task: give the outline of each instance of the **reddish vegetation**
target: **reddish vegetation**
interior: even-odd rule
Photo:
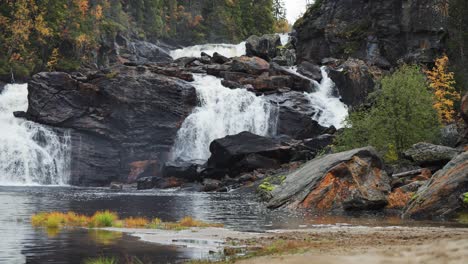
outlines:
[[[404,208],[411,199],[414,193],[411,192],[407,193],[403,192],[400,188],[396,188],[388,197],[388,203],[387,208],[390,209],[400,209]]]

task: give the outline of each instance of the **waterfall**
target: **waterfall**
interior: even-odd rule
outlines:
[[[182,57],[199,57],[202,51],[211,56],[216,52],[224,56],[229,57],[236,57],[241,56],[246,54],[246,49],[245,42],[240,42],[242,43],[236,45],[232,44],[211,44],[190,46],[184,48],[171,51],[170,54],[175,60]]]
[[[63,136],[60,136],[51,129],[41,125],[22,119],[16,118],[12,115],[14,111],[26,111],[28,106],[28,94],[27,85],[11,84],[13,85],[6,85],[0,97],[0,185],[63,185],[68,183],[70,171],[71,148],[70,137],[66,132]]]
[[[328,75],[327,69],[324,65],[322,68],[321,66],[322,79],[320,83],[316,92],[310,93],[308,95],[310,101],[312,106],[318,111],[313,117],[319,124],[325,127],[333,126],[339,129],[343,127],[343,123],[348,115],[348,107],[341,101],[339,97],[336,97],[334,92],[336,88],[334,83]]]
[[[197,91],[197,96],[200,104],[188,118],[184,122],[178,133],[176,141],[172,151],[172,160],[178,159],[187,161],[192,160],[198,160],[205,161],[210,157],[209,146],[213,140],[245,131],[264,136],[269,135],[274,135],[276,132],[277,108],[263,97],[258,97],[254,94],[244,89],[230,89],[222,86],[221,79],[211,76],[195,75],[195,81],[193,84]]]
[[[304,78],[308,79],[313,82],[316,88],[316,91],[311,93],[306,93],[312,107],[316,110],[316,114],[312,118],[322,126],[327,127],[333,126],[338,129],[343,127],[343,123],[348,115],[348,107],[339,99],[341,98],[335,96],[336,88],[334,83],[328,74],[326,66],[322,66],[321,69],[322,79],[320,83],[297,72],[297,67],[285,68],[289,71]]]

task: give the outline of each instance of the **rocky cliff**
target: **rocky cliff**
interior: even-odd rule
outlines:
[[[31,121],[71,130],[72,148],[72,185],[106,185],[112,180],[127,180],[140,174],[147,170],[158,170],[159,164],[164,161],[174,141],[179,126],[197,103],[195,89],[185,81],[154,73],[149,68],[120,66],[104,73],[100,72],[89,76],[73,76],[61,72],[43,73],[35,75],[29,84],[29,107],[26,115]]]
[[[432,62],[435,56],[441,53],[444,49],[444,41],[447,35],[447,27],[448,5],[447,1],[430,0],[323,0],[318,2],[308,10],[304,16],[294,25],[297,32],[297,56],[299,61],[307,60],[319,63],[323,58],[332,57],[346,59],[350,57],[361,59],[381,67],[387,68],[396,64],[400,60],[411,62]]]

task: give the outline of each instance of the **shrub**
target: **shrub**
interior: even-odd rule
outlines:
[[[437,114],[433,106],[433,98],[426,84],[426,80],[419,67],[404,65],[391,75],[382,79],[382,89],[377,96],[374,106],[369,109],[360,109],[350,114],[346,121],[346,127],[342,133],[338,136],[336,143],[336,150],[341,151],[371,145],[378,149],[389,157],[395,157],[394,152],[400,154],[412,145],[418,142],[425,141],[430,142],[436,139],[440,128]]]
[[[147,227],[149,223],[148,219],[140,217],[135,218],[131,217],[130,218],[126,218],[124,221],[124,226],[128,228],[142,228]]]
[[[107,211],[100,211],[95,213],[92,218],[93,222],[92,220],[93,227],[112,227],[114,222],[118,219],[118,218],[117,214],[106,210]]]

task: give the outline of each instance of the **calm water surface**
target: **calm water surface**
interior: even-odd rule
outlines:
[[[288,212],[276,211],[272,212],[265,208],[250,194],[232,192],[211,194],[177,191],[163,191],[153,190],[140,192],[134,191],[112,191],[107,189],[62,187],[0,187],[0,263],[81,263],[90,258],[108,256],[114,256],[121,259],[137,258],[147,263],[180,263],[192,258],[211,258],[195,248],[183,248],[146,243],[121,233],[81,229],[63,230],[59,233],[33,228],[30,223],[30,216],[35,213],[46,211],[73,211],[89,215],[99,210],[117,211],[120,217],[141,216],[151,218],[158,217],[165,221],[176,221],[185,216],[192,216],[197,219],[210,222],[224,223],[227,228],[243,231],[261,231],[278,228],[295,228],[314,227],[319,228],[323,226],[345,224],[370,226],[387,225],[446,225],[450,223],[403,222],[397,217],[385,217],[377,215],[354,217],[319,217],[312,215],[292,215]]]

